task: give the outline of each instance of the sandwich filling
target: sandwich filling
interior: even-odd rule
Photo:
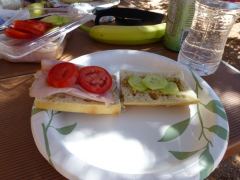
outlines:
[[[86,100],[90,100],[94,101],[101,102],[108,104],[111,104],[115,102],[114,98],[113,93],[112,93],[117,86],[116,85],[116,81],[113,77],[112,83],[113,81],[112,86],[110,90],[109,90],[103,94],[97,94],[89,92],[83,89],[80,85],[76,84],[70,87],[57,88],[49,85],[47,82],[48,73],[52,67],[61,62],[57,61],[42,60],[41,65],[41,71],[38,71],[35,75],[35,80],[32,85],[30,89],[30,95],[31,97],[40,98],[46,98],[55,95],[60,94],[64,94],[69,95]]]
[[[146,105],[150,106],[161,105],[171,106],[178,105],[184,105],[198,103],[199,101],[196,94],[184,80],[183,74],[179,72],[179,73],[164,74],[162,73],[153,73],[135,72],[131,71],[123,70],[120,75],[121,91],[121,98],[124,105]]]

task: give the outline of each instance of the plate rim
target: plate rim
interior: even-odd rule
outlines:
[[[107,53],[117,53],[121,52],[122,53],[127,52],[142,53],[150,55],[150,56],[153,55],[160,58],[162,59],[160,60],[169,61],[170,59],[171,63],[176,64],[181,66],[181,69],[184,69],[184,71],[188,71],[188,73],[192,72],[186,67],[182,65],[170,58],[154,53],[145,51],[128,49],[116,49],[114,50],[107,50],[95,52],[83,55],[76,58],[71,61],[74,62],[79,60],[77,59],[81,59],[90,56],[96,56]],[[219,97],[207,82],[201,77],[194,73],[198,80],[202,83],[204,83],[204,86],[211,91],[211,96],[213,99],[217,99],[221,102]],[[214,161],[214,166],[213,170],[215,169],[222,159],[227,149],[227,147],[229,139],[226,139],[228,140],[224,141],[224,147],[221,149],[223,149],[219,155]],[[34,132],[33,123],[32,124],[33,114],[31,117],[31,127],[34,140],[40,152],[44,157],[46,160],[46,157],[43,152],[41,152],[38,146],[40,145],[38,143],[37,145],[36,139]],[[61,171],[61,168],[60,168],[56,166],[55,169],[61,174],[65,176]],[[227,120],[226,126],[227,125],[226,130],[227,128],[228,134],[228,138],[229,138],[229,125]],[[114,173],[116,172],[112,172],[110,173]],[[107,171],[106,169],[105,171]],[[209,95],[210,97],[210,94]]]

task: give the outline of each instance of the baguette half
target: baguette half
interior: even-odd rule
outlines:
[[[114,97],[114,103],[112,104],[106,104],[102,102],[99,102],[91,100],[87,100],[69,95],[61,93],[57,94],[44,98],[35,98],[35,99],[34,103],[35,107],[42,109],[49,109],[57,111],[74,112],[78,113],[95,114],[119,114],[121,111],[121,105],[119,97],[119,94],[116,88],[115,88],[113,93]]]
[[[184,75],[179,73],[171,74],[149,73],[140,72],[136,72],[124,70],[123,69],[120,73],[120,78],[121,96],[123,105],[147,106],[182,106],[191,104],[195,104],[199,102],[199,100],[196,95],[196,94],[184,80],[183,76]],[[177,85],[180,91],[178,94],[174,95],[170,95],[164,94],[154,91],[149,90],[144,92],[139,92],[133,91],[127,81],[130,75],[136,75],[140,77],[144,77],[149,74],[155,74],[160,75],[164,77],[168,80],[171,81],[176,82]]]

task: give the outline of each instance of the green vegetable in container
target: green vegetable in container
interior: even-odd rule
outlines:
[[[70,23],[71,20],[69,20],[71,19],[65,16],[53,15],[52,16],[48,16],[42,19],[41,20],[41,21],[53,24],[55,26],[62,26],[67,24]]]

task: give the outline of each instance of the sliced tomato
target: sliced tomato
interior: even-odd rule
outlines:
[[[6,36],[17,39],[29,39],[34,38],[34,35],[31,34],[26,32],[19,31],[15,29],[11,28],[6,28],[4,32]]]
[[[104,68],[96,66],[87,66],[79,69],[79,76],[78,81],[79,85],[84,89],[89,92],[98,94],[102,94],[109,90],[111,88],[112,84],[112,78],[111,76]]]
[[[51,24],[40,21],[34,20],[15,20],[13,24],[13,28],[18,30],[31,33],[37,36],[40,36],[44,34],[51,26]]]
[[[51,68],[48,74],[47,83],[51,86],[59,88],[69,87],[73,86],[76,82],[78,78],[78,67],[75,65],[71,63],[67,62],[62,62],[64,63],[60,63]]]

